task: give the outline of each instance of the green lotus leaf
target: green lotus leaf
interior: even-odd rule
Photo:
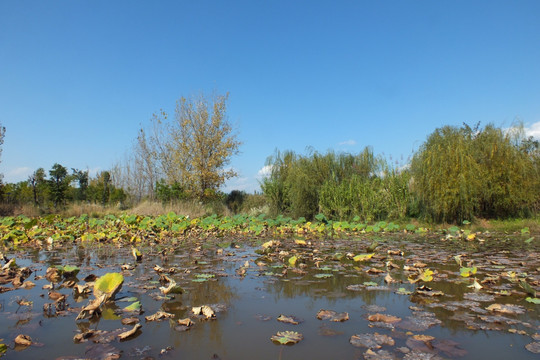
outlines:
[[[477,267],[464,267],[460,268],[460,275],[463,277],[468,277],[471,275],[472,275],[476,274],[477,270]]]
[[[67,278],[68,277],[74,277],[79,273],[80,269],[79,267],[70,265],[65,265],[63,268],[63,276]]]
[[[130,312],[135,311],[139,311],[141,308],[141,303],[140,301],[136,301],[123,309],[124,311],[128,311]]]
[[[353,260],[357,262],[359,261],[363,261],[371,259],[374,255],[374,253],[371,253],[367,254],[360,254],[353,257]]]
[[[293,331],[285,331],[283,332],[278,332],[274,335],[271,338],[272,341],[283,345],[288,344],[295,344],[302,340],[303,339],[303,335],[297,332]]]
[[[525,300],[528,302],[535,304],[540,304],[540,299],[538,298],[527,297]]]
[[[295,266],[297,259],[297,257],[295,256],[293,256],[289,258],[288,261],[291,266]]]
[[[120,273],[107,273],[97,279],[94,285],[94,296],[98,297],[106,293],[106,300],[113,299],[115,295],[120,289],[123,283],[124,279],[123,275]]]

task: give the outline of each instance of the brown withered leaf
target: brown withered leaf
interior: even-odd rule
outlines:
[[[343,322],[348,320],[350,315],[346,312],[338,313],[335,311],[331,310],[327,310],[321,309],[317,314],[317,318],[320,320],[327,320],[337,322]]]
[[[169,313],[162,311],[157,311],[155,314],[147,316],[145,318],[146,321],[155,321],[174,317],[174,314]]]
[[[14,341],[16,345],[23,346],[28,346],[32,345],[32,340],[30,336],[22,334],[21,334],[17,336]]]
[[[298,325],[302,320],[295,317],[291,315],[285,315],[281,314],[277,319],[277,321],[278,321],[295,325]]]
[[[377,313],[377,314],[370,315],[368,316],[368,320],[372,322],[376,322],[393,323],[391,324],[396,323],[402,320],[401,318],[394,316]]]
[[[121,333],[116,336],[122,341],[123,340],[125,340],[134,335],[142,326],[141,324],[135,324],[133,328],[127,331]]]

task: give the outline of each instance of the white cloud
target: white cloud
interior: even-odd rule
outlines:
[[[354,140],[350,139],[339,143],[338,145],[343,146],[352,146],[357,144],[358,143]]]
[[[540,121],[537,122],[532,124],[524,129],[527,137],[531,136],[537,139],[540,139]]]
[[[270,176],[271,174],[272,169],[272,165],[264,165],[257,173],[256,179],[262,179]]]

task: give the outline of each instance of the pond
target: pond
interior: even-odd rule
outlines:
[[[488,235],[474,241],[448,240],[435,236],[382,235],[376,238],[310,240],[280,239],[178,241],[165,244],[139,243],[135,252],[130,245],[79,242],[11,250],[4,253],[6,260],[14,258],[19,268],[3,269],[0,279],[0,342],[8,346],[4,359],[289,359],[481,359],[537,359],[540,351],[540,308],[534,295],[540,284],[540,259],[538,243],[526,243],[518,237]],[[91,317],[76,319],[83,308],[97,298],[93,293],[75,296],[74,287],[92,281],[108,273],[121,273],[124,281],[118,292]],[[76,276],[52,276],[47,270],[56,265],[74,265],[80,269]],[[14,341],[20,334],[29,336],[30,346],[16,345]],[[131,312],[123,309],[138,301],[142,307]],[[135,258],[137,250],[143,256],[138,262]],[[193,311],[204,310],[204,314],[196,315]],[[119,334],[134,330],[120,339]],[[24,266],[33,272],[20,271]]]

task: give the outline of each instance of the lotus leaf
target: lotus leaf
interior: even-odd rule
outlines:
[[[278,321],[295,325],[298,325],[302,320],[295,317],[291,315],[285,315],[281,314],[277,319],[277,321]]]
[[[107,273],[97,279],[94,285],[94,294],[98,299],[102,294],[106,295],[105,301],[108,301],[109,299],[113,299],[116,294],[120,289],[123,283],[124,279],[123,275],[120,273]]]
[[[346,312],[338,313],[336,311],[330,310],[325,310],[321,309],[317,314],[317,318],[320,320],[327,320],[335,322],[343,322],[348,320],[350,315]]]
[[[32,345],[32,340],[30,336],[22,334],[21,334],[17,336],[14,341],[16,345],[23,346],[28,346]]]
[[[364,261],[371,259],[373,257],[374,253],[370,253],[368,254],[359,254],[353,257],[353,259],[355,262]]]
[[[471,275],[477,274],[476,273],[477,271],[477,267],[464,267],[460,268],[460,275],[463,277],[468,277]]]
[[[297,332],[291,331],[285,331],[283,332],[278,332],[274,335],[271,338],[272,341],[283,345],[290,344],[295,344],[297,343],[303,339],[303,335]]]
[[[129,305],[122,310],[126,311],[131,312],[136,312],[141,310],[141,302],[139,301],[137,301]]]
[[[121,333],[116,336],[122,341],[134,335],[142,326],[141,324],[135,324],[133,328],[127,331]]]
[[[288,262],[291,266],[295,266],[297,260],[297,256],[293,256],[289,258],[288,261]]]
[[[538,298],[527,297],[525,300],[528,302],[535,304],[540,304],[540,299]]]

